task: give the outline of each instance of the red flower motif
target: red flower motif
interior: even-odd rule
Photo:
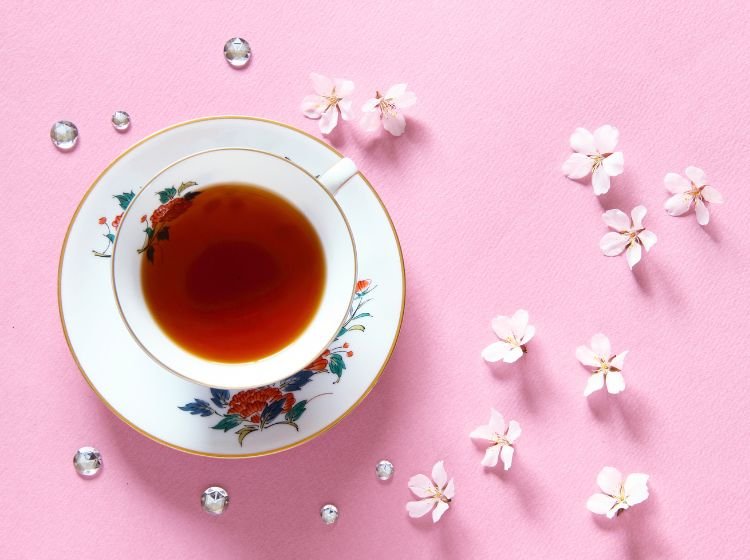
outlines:
[[[284,400],[282,411],[286,413],[290,410],[295,403],[295,396],[291,393],[284,393],[279,389],[275,387],[266,387],[264,388],[252,389],[239,392],[230,399],[228,414],[238,414],[244,418],[256,424],[260,422],[260,417],[261,413],[265,407],[272,403],[280,400]]]
[[[174,198],[168,202],[159,206],[152,214],[151,218],[152,226],[155,228],[158,223],[166,223],[175,219],[184,213],[191,205],[191,201],[184,198]]]
[[[99,224],[102,225],[106,224],[106,217],[100,217],[98,221]]]
[[[328,360],[321,356],[316,360],[305,368],[306,370],[313,371],[323,371],[327,368],[328,364]]]
[[[121,221],[123,214],[124,213],[121,213],[113,219],[112,224],[111,224],[114,229],[117,229]]]
[[[349,346],[350,346],[348,342],[346,342],[343,344],[343,348],[349,348]]]
[[[352,357],[354,355],[353,351],[349,351],[346,353],[347,357]]]
[[[140,220],[141,223],[144,223],[146,220],[147,219],[147,215],[143,215]]]
[[[364,279],[366,280],[361,280],[357,281],[355,288],[356,293],[361,293],[368,289],[371,284],[371,280],[369,279]]]

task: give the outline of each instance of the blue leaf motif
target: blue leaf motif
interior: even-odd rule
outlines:
[[[290,392],[299,390],[310,382],[315,373],[314,371],[307,370],[303,370],[286,379],[282,384],[283,389]]]
[[[212,396],[211,400],[217,407],[223,408],[227,406],[229,402],[230,397],[230,393],[228,390],[212,388],[210,390]]]
[[[195,398],[194,402],[188,403],[186,405],[178,407],[181,410],[188,412],[192,415],[199,415],[203,417],[211,416],[214,412],[209,403],[203,400]]]
[[[263,410],[261,414],[261,424],[268,423],[274,419],[281,413],[286,400],[282,398],[282,399],[273,402],[266,406]]]

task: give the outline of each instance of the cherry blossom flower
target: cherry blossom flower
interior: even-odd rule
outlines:
[[[491,327],[500,340],[491,344],[482,351],[482,357],[489,362],[503,361],[507,363],[514,363],[527,352],[526,344],[531,340],[535,333],[535,327],[528,324],[529,316],[527,310],[519,309],[512,317],[500,316],[494,318],[491,323]]]
[[[407,502],[406,508],[411,518],[421,517],[432,511],[433,522],[437,523],[448,508],[455,494],[454,480],[448,478],[443,461],[439,461],[432,467],[432,480],[424,474],[418,474],[411,477],[408,483],[410,489],[420,500]]]
[[[703,227],[709,223],[709,213],[707,203],[719,204],[724,202],[722,195],[715,189],[707,184],[707,179],[704,171],[696,167],[691,166],[684,169],[687,179],[674,172],[667,173],[664,179],[665,188],[673,194],[663,205],[670,216],[679,216],[685,214],[694,204],[697,221]]]
[[[592,495],[588,500],[586,508],[593,513],[605,515],[609,518],[613,518],[625,510],[646,500],[649,495],[647,484],[649,477],[646,473],[630,473],[624,481],[621,473],[613,467],[604,467],[597,476],[597,484],[603,492]]]
[[[511,420],[508,425],[507,429],[502,415],[492,407],[490,418],[487,425],[480,426],[470,433],[470,438],[483,439],[493,442],[491,446],[487,448],[481,464],[486,467],[496,467],[499,457],[503,460],[504,470],[508,471],[511,467],[514,450],[513,444],[521,436],[521,428],[518,422]]]
[[[642,252],[642,246],[648,252],[657,241],[657,236],[643,226],[643,220],[647,212],[645,206],[639,205],[632,209],[630,218],[623,212],[617,209],[609,210],[602,215],[603,219],[606,225],[615,230],[604,235],[600,242],[600,247],[605,256],[617,256],[625,250],[628,264],[631,270],[641,260]]]
[[[592,183],[594,194],[599,195],[606,193],[610,187],[610,177],[620,175],[624,169],[624,160],[623,153],[614,151],[619,139],[619,130],[611,125],[605,125],[596,129],[593,134],[584,128],[577,128],[570,138],[570,146],[576,153],[570,155],[563,165],[562,170],[569,179],[580,179],[592,172]]]
[[[576,351],[576,357],[582,364],[593,368],[584,391],[584,396],[588,396],[592,393],[603,388],[606,380],[607,391],[611,394],[621,393],[625,388],[624,378],[621,372],[623,367],[625,357],[628,352],[627,350],[612,356],[610,341],[604,334],[599,333],[594,335],[591,340],[591,347],[579,346]]]
[[[388,89],[384,95],[377,90],[374,97],[365,102],[362,108],[363,114],[360,123],[363,128],[368,131],[376,131],[381,123],[384,129],[394,136],[399,136],[404,133],[406,125],[405,117],[400,111],[414,105],[417,100],[416,95],[412,92],[407,90],[407,84],[403,83],[395,85]]]
[[[352,81],[338,78],[333,79],[311,72],[310,77],[316,94],[307,96],[302,100],[301,109],[306,118],[319,119],[319,129],[324,134],[328,134],[338,125],[339,113],[344,121],[353,118],[351,95],[355,87]]]

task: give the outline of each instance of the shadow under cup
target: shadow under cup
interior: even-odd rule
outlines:
[[[151,179],[131,202],[121,221],[113,250],[112,267],[115,297],[124,321],[135,340],[152,358],[170,371],[197,383],[212,387],[236,389],[268,385],[294,374],[315,360],[337,334],[349,310],[356,281],[356,250],[348,222],[332,194],[320,181],[326,181],[333,192],[357,170],[349,160],[343,159],[319,180],[300,167],[274,154],[243,148],[226,148],[198,153],[177,161]],[[199,201],[201,196],[216,199],[228,184],[240,189],[245,185],[276,200],[281,198],[306,219],[320,242],[324,267],[320,303],[298,336],[278,351],[253,361],[231,363],[209,359],[187,350],[171,338],[159,325],[149,309],[142,283],[143,267],[152,265],[152,260],[158,257],[158,244],[175,241],[169,229],[164,233],[165,221],[179,213],[172,210],[178,206],[185,209]],[[253,258],[244,249],[224,258]],[[226,267],[220,256],[214,256],[217,267]],[[245,231],[253,231],[251,223]]]

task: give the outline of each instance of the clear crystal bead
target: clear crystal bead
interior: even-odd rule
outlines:
[[[382,460],[377,463],[375,470],[377,478],[381,480],[386,480],[390,479],[393,475],[395,470],[393,465],[390,461],[386,460]]]
[[[248,43],[245,39],[238,37],[229,39],[225,44],[224,49],[224,54],[227,61],[232,67],[244,67],[249,61],[252,55],[251,49]]]
[[[227,508],[229,504],[229,496],[226,490],[220,487],[213,486],[206,489],[201,496],[201,504],[204,511],[213,515],[221,515]]]
[[[86,446],[78,449],[73,458],[73,463],[76,470],[81,476],[90,477],[96,475],[103,465],[100,451],[93,447]]]
[[[50,132],[50,137],[54,145],[61,150],[69,150],[73,148],[77,142],[78,138],[78,130],[75,124],[69,121],[57,121],[52,126]]]
[[[111,121],[113,126],[116,130],[121,131],[127,130],[130,126],[130,116],[127,112],[123,111],[115,111],[112,116]]]
[[[326,504],[321,508],[320,513],[322,521],[327,525],[334,524],[337,520],[339,515],[338,508],[334,505],[330,504]]]

